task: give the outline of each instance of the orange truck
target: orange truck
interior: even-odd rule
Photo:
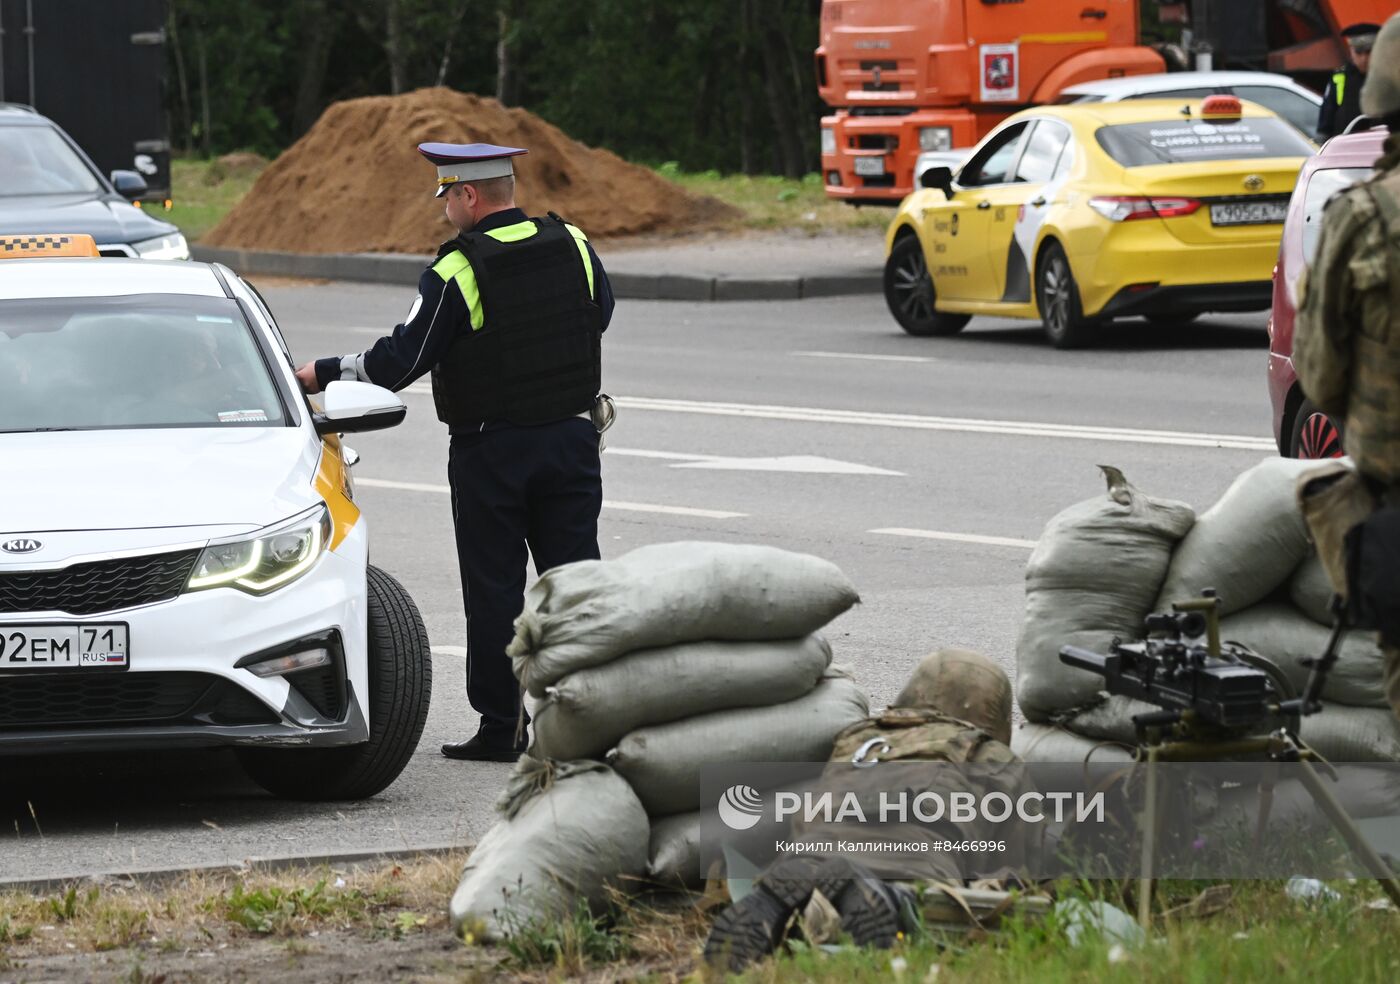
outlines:
[[[1051,101],[1068,85],[1109,77],[1165,72],[1165,60],[1155,50],[1139,44],[1139,0],[823,0],[820,19],[820,45],[815,54],[818,92],[835,113],[821,120],[822,171],[828,196],[858,204],[896,204],[914,188],[914,165],[919,152],[971,147],[1001,120],[1027,105]]]

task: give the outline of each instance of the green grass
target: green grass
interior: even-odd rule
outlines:
[[[1037,923],[1012,921],[981,939],[955,938],[910,940],[887,952],[848,950],[834,954],[807,950],[773,960],[743,976],[745,982],[906,982],[912,984],[966,984],[994,981],[1010,984],[1079,984],[1083,982],[1146,982],[1150,984],[1212,984],[1254,981],[1363,984],[1400,980],[1400,951],[1393,945],[1400,914],[1367,907],[1382,894],[1374,882],[1331,883],[1343,895],[1340,902],[1310,907],[1288,899],[1280,882],[1236,882],[1231,905],[1211,918],[1159,920],[1142,948],[1119,948],[1095,936],[1072,948],[1053,918]],[[1187,901],[1200,885],[1162,886],[1168,906]]]
[[[738,208],[745,213],[744,225],[751,229],[796,231],[816,235],[820,233],[885,229],[893,216],[893,208],[868,206],[856,207],[826,198],[821,174],[811,173],[798,180],[778,176],[722,175],[717,171],[685,172],[674,162],[667,162],[656,168],[657,173],[693,193],[713,196]]]
[[[167,211],[160,202],[143,202],[143,208],[151,214],[176,224],[190,242],[196,241],[216,225],[250,189],[258,174],[258,169],[248,168],[229,169],[218,160],[177,159],[172,162],[172,193],[173,207]]]

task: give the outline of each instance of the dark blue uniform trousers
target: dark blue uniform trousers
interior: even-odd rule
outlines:
[[[538,574],[565,563],[600,558],[596,529],[602,498],[598,434],[591,422],[581,417],[530,427],[503,426],[451,436],[449,470],[456,538],[467,623],[467,691],[471,706],[481,715],[480,737],[494,744],[511,745],[522,708],[519,686],[504,650],[514,635],[513,621],[522,611],[526,576],[527,544]]]

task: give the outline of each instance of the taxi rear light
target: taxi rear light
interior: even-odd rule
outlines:
[[[99,257],[100,253],[92,236],[81,234],[14,234],[0,236],[0,259],[64,257]]]
[[[1119,222],[1137,219],[1178,217],[1192,214],[1200,208],[1202,202],[1194,199],[1175,197],[1096,196],[1090,199],[1089,204],[1095,211],[1112,221]]]

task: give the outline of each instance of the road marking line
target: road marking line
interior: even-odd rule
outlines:
[[[1031,549],[1036,546],[1036,541],[1012,538],[901,528],[881,528],[866,531],[873,534],[877,534],[970,543],[982,545],[1013,547]]]
[[[447,645],[445,646],[431,646],[431,653],[464,658],[466,655],[466,646],[457,646]]]
[[[726,456],[701,454],[686,454],[670,452],[636,449],[620,448],[609,446],[604,449],[603,453],[607,455],[613,455],[665,460],[684,461],[711,461],[726,460]]]
[[[789,354],[803,357],[876,361],[927,363],[935,361],[933,358],[927,357],[892,355],[870,354],[843,352],[821,351],[796,351]]]
[[[625,409],[884,427],[973,433],[1200,447],[1261,451],[1278,451],[1272,439],[1240,435],[1226,435],[987,419],[942,417],[787,406],[708,402],[638,397],[615,397],[618,406]]]
[[[604,500],[603,508],[617,511],[636,512],[718,519],[747,518],[746,513],[673,506]],[[353,482],[360,486],[451,495],[450,486],[355,477]]]
[[[353,333],[374,335],[383,337],[392,333],[392,328],[387,330],[379,327],[358,327],[349,327],[349,331]]]

